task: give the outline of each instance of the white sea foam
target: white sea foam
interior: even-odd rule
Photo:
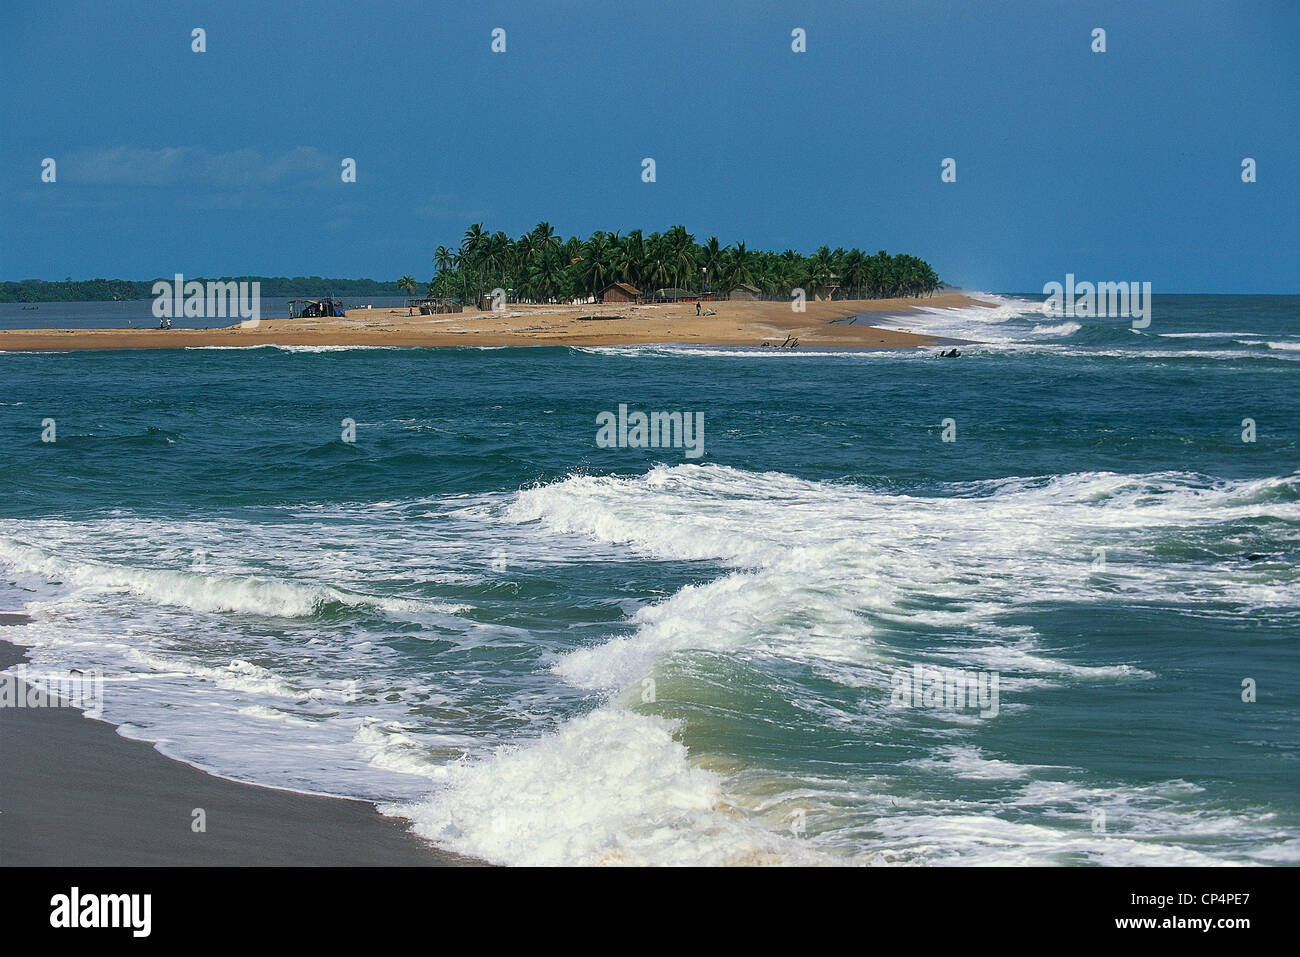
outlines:
[[[871,349],[801,346],[795,349],[733,348],[666,344],[662,345],[591,347],[571,347],[573,351],[596,355],[615,356],[626,358],[687,357],[762,359],[777,361],[818,358],[824,360],[831,357],[835,359],[896,357],[914,354],[912,347]]]
[[[961,349],[966,356],[1017,354],[1041,354],[1064,358],[1115,359],[1168,362],[1179,361],[1284,362],[1297,361],[1300,357],[1292,357],[1289,350],[1189,349],[1116,348],[1077,346],[1056,342],[1037,342],[1007,339],[1000,341],[983,341],[965,346]]]
[[[259,343],[261,344],[241,345],[231,345],[227,346],[217,345],[189,346],[182,347],[184,351],[244,351],[256,349],[274,349],[279,347],[272,343]]]
[[[667,720],[607,707],[570,721],[561,731],[521,748],[506,748],[479,762],[449,765],[436,778],[441,785],[430,801],[388,809],[414,819],[417,833],[463,852],[494,861],[524,865],[589,865],[815,863],[821,858],[814,850],[752,821],[749,812],[726,799],[720,775],[694,765]]]
[[[391,612],[430,611],[454,613],[465,606],[431,604],[403,598],[357,595],[329,586],[186,571],[127,566],[93,560],[68,560],[10,539],[0,538],[0,559],[21,571],[97,589],[122,590],[152,601],[185,607],[200,612],[233,612],[289,618],[309,617],[330,602],[356,607],[369,606]]]
[[[675,654],[705,651],[781,658],[809,664],[830,680],[853,687],[879,688],[886,663],[906,660],[882,635],[920,602],[939,596],[956,608],[949,622],[985,639],[953,645],[951,661],[1005,672],[1008,690],[1061,681],[1112,682],[1150,679],[1153,674],[1125,662],[1081,662],[1048,654],[1026,626],[999,626],[997,617],[1022,605],[1075,597],[1090,587],[1092,544],[1146,538],[1153,530],[1262,514],[1300,518],[1300,504],[1287,500],[1296,478],[1210,483],[1177,473],[1133,477],[1103,472],[972,484],[961,494],[925,499],[708,465],[660,467],[636,478],[578,476],[521,492],[506,514],[509,520],[627,548],[651,558],[717,562],[733,570],[636,612],[631,633],[562,656],[553,670],[572,684],[613,693],[634,687]],[[835,819],[844,794],[822,794],[827,841],[810,845],[780,841],[780,823],[757,814],[766,793],[746,790],[745,776],[699,775],[699,763],[671,740],[671,729],[613,702],[600,710],[502,754],[448,770],[448,784],[424,804],[403,808],[424,834],[470,854],[508,863],[717,863],[739,848],[765,859],[790,860],[792,854],[841,852],[860,859],[1042,863],[1073,858],[1109,862],[1209,862],[1212,856],[1172,844],[1126,837],[1111,842],[1057,827],[1000,820],[1001,808],[946,814],[888,814],[883,845],[897,845],[888,854],[845,851],[833,837],[852,825]],[[1035,770],[955,747],[941,754],[944,771],[973,779],[1027,781]],[[1171,601],[1196,573],[1168,575],[1157,562],[1126,579],[1135,593]],[[1187,823],[1172,810],[1164,824],[1176,830]],[[772,829],[768,842],[754,839],[758,825]],[[883,695],[876,696],[874,720],[882,720]],[[874,715],[858,714],[850,719],[869,726]],[[662,824],[652,842],[646,820]],[[1294,604],[1294,595],[1278,595],[1276,602]]]
[[[1028,331],[1024,324],[1012,321],[1033,318],[1042,319],[1041,302],[991,294],[975,292],[967,294],[972,298],[991,305],[970,305],[958,307],[937,307],[920,305],[912,312],[872,320],[882,328],[959,339],[967,339],[982,342],[1017,342],[1025,339]]]
[[[1272,353],[1300,352],[1300,342],[1263,340],[1241,331],[1207,332],[1161,332],[1132,330],[1123,321],[1099,318],[1092,321],[1098,326],[1134,332],[1134,345],[1117,348],[1078,346],[1057,342],[1042,342],[1043,337],[1064,338],[1074,336],[1084,325],[1075,321],[1043,323],[1040,300],[973,292],[970,297],[992,304],[941,308],[921,306],[916,311],[879,320],[882,327],[949,338],[972,340],[972,345],[962,351],[970,355],[1010,352],[1047,353],[1058,356],[1150,360],[1190,358],[1212,360],[1240,360],[1252,358],[1249,350],[1235,349],[1168,348],[1160,349],[1142,347],[1142,343],[1163,340],[1234,340],[1237,344],[1262,350],[1259,357]]]
[[[290,353],[312,354],[359,351],[387,351],[411,349],[416,347],[380,345],[341,345],[275,345],[278,350]]]
[[[404,346],[347,344],[333,345],[288,345],[273,343],[261,343],[246,345],[208,345],[183,347],[187,351],[243,351],[257,349],[270,349],[290,353],[316,354],[322,353],[378,350],[397,350],[417,348]]]
[[[982,487],[995,494],[925,498],[876,493],[853,486],[828,486],[774,473],[755,475],[709,465],[660,467],[637,479],[581,476],[520,493],[507,515],[516,522],[540,522],[553,531],[622,545],[654,559],[716,560],[736,571],[686,589],[634,616],[634,633],[573,652],[556,665],[556,672],[581,687],[619,689],[639,679],[663,654],[679,649],[746,650],[807,661],[870,664],[884,651],[872,645],[872,634],[883,625],[910,620],[975,628],[1023,604],[1073,600],[1090,588],[1095,546],[1117,550],[1142,530],[1270,515],[1300,519],[1300,502],[1259,499],[1295,480],[1278,479],[1199,486],[1176,474],[1136,478],[1108,473],[1088,473],[1041,480],[1008,479]],[[953,655],[1029,676],[1057,675],[1104,680],[1150,677],[1128,663],[1083,663],[1056,659],[1036,647],[1033,636],[1012,643],[999,639],[954,650]],[[1222,600],[1231,596],[1218,569],[1186,570],[1141,561],[1136,567],[1113,558],[1109,573],[1126,578],[1135,599],[1168,599],[1172,591]],[[1287,606],[1294,596],[1265,587],[1241,600]],[[947,609],[922,607],[940,596]]]
[[[1159,536],[1240,519],[1300,520],[1300,477],[1220,482],[1177,471],[1136,476],[1097,472],[964,483],[931,495],[910,495],[711,465],[676,465],[629,478],[577,475],[508,496],[285,508],[283,521],[166,523],[120,514],[91,522],[0,522],[0,566],[32,580],[34,624],[24,629],[37,663],[94,666],[138,678],[131,695],[108,695],[106,714],[175,756],[231,776],[304,790],[381,799],[446,846],[504,863],[990,862],[1208,862],[1222,859],[1166,836],[1211,833],[1222,814],[1190,812],[1180,790],[1126,792],[1122,787],[1077,784],[1074,771],[1017,764],[965,740],[978,719],[958,714],[932,732],[945,744],[909,768],[1003,789],[994,797],[946,803],[901,794],[888,782],[796,780],[689,747],[682,727],[644,709],[636,693],[647,676],[671,683],[675,668],[712,657],[774,672],[796,668],[851,693],[851,706],[804,695],[793,704],[820,723],[866,729],[884,739],[908,717],[888,707],[889,674],[915,662],[915,633],[943,636],[925,647],[928,662],[1001,671],[1005,712],[1034,707],[1031,691],[1049,686],[1149,681],[1153,674],[1096,647],[1051,647],[1017,614],[1038,603],[1076,601],[1098,587],[1122,583],[1125,603],[1236,603],[1254,615],[1295,608],[1295,594],[1272,577],[1247,582],[1212,563],[1169,563],[1149,551]],[[469,621],[441,602],[375,593],[392,580],[482,582],[485,557],[502,547],[531,566],[640,558],[699,563],[698,581],[632,612],[614,635],[541,661],[536,682],[498,701],[482,697],[494,656],[478,678],[468,657],[412,675],[389,642],[391,628],[356,629],[314,624],[322,603],[378,609],[429,628],[407,636],[493,656],[537,645],[526,630]],[[1098,800],[1129,807],[1123,836],[1088,834],[1085,813]],[[575,719],[537,708],[564,690],[589,702]],[[808,812],[812,834],[797,839],[787,827],[791,811]],[[1091,568],[1097,544],[1112,550],[1105,572]],[[208,551],[206,570],[186,569],[195,547]],[[259,616],[257,625],[228,620],[233,612]],[[328,528],[330,549],[309,547]]]
[[[1035,334],[1059,336],[1069,336],[1083,328],[1078,322],[1067,322],[1054,325],[1048,324],[1039,324],[1034,326],[1031,331]]]
[[[1279,341],[1253,340],[1238,340],[1241,344],[1259,347],[1259,345],[1271,350],[1290,352],[1300,351],[1300,342],[1294,341]]]
[[[932,756],[907,762],[909,766],[966,779],[979,780],[1024,780],[1034,771],[1043,769],[987,757],[979,747],[954,745],[937,748]]]
[[[1207,338],[1211,339],[1226,338],[1251,335],[1247,332],[1234,332],[1226,331],[1224,332],[1167,332],[1159,333],[1160,338]]]
[[[912,312],[871,317],[869,321],[885,329],[971,342],[961,350],[968,356],[1015,354],[1046,354],[1054,356],[1137,360],[1141,361],[1194,359],[1211,361],[1292,360],[1290,353],[1300,352],[1300,342],[1235,337],[1251,335],[1243,332],[1155,332],[1134,330],[1121,320],[1095,319],[1095,325],[1133,333],[1132,346],[1088,346],[1048,340],[1068,339],[1083,330],[1084,324],[1076,321],[1042,322],[1041,301],[977,292],[968,295],[987,304],[952,307],[927,307],[921,299]],[[846,349],[803,347],[796,350],[699,346],[684,343],[632,346],[572,347],[576,352],[625,358],[698,357],[783,360],[818,358],[898,360],[929,358],[930,350],[900,349]],[[1198,348],[1191,342],[1187,348],[1152,348],[1148,346],[1163,340],[1197,340],[1201,339],[1231,340],[1250,349]]]

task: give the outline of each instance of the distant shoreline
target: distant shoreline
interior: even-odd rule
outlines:
[[[175,277],[167,276],[148,280],[96,279],[55,281],[31,279],[0,281],[0,303],[21,303],[146,301],[154,298],[153,285],[159,281],[171,282]],[[403,295],[397,280],[383,281],[359,279],[308,277],[238,276],[234,277],[188,277],[200,282],[215,281],[219,282],[242,281],[259,283],[261,295],[268,298],[319,297],[329,296],[354,298],[375,297],[399,297]]]
[[[958,292],[942,292],[921,298],[809,301],[801,313],[786,302],[750,301],[704,302],[702,308],[716,311],[712,316],[696,315],[696,303],[646,304],[510,305],[498,312],[482,312],[472,308],[460,313],[423,316],[398,308],[351,309],[343,318],[264,319],[251,329],[235,325],[214,329],[24,329],[0,331],[0,352],[50,352],[96,350],[179,349],[212,346],[345,346],[378,345],[410,347],[563,345],[568,346],[653,345],[671,343],[714,346],[788,347],[793,341],[804,347],[845,347],[861,349],[903,349],[943,344],[937,337],[886,329],[864,322],[835,321],[859,316],[875,321],[925,308],[957,308],[993,305]]]

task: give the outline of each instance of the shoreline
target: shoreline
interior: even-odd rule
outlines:
[[[955,308],[994,305],[957,292],[943,292],[926,298],[809,301],[804,312],[795,312],[787,302],[743,301],[703,302],[716,315],[695,316],[695,303],[671,304],[610,303],[570,305],[513,305],[500,312],[467,311],[433,316],[407,315],[406,309],[352,309],[342,318],[263,319],[252,329],[237,324],[215,329],[36,329],[0,330],[0,352],[54,352],[98,350],[179,349],[202,347],[310,346],[495,347],[547,345],[594,347],[627,345],[778,346],[785,340],[797,337],[801,346],[867,349],[903,349],[947,344],[938,337],[887,329],[856,321],[858,317],[880,320],[929,308]]]
[[[480,866],[483,862],[439,849],[410,832],[401,820],[381,815],[373,803],[354,799],[318,796],[242,783],[210,774],[161,754],[152,744],[123,737],[112,723],[89,717],[71,707],[0,708],[0,866]],[[8,640],[5,631],[32,620],[23,614],[0,613],[0,671],[28,660],[24,648]],[[195,808],[204,809],[206,830],[197,833],[191,828]]]

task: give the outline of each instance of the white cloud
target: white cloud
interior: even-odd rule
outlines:
[[[152,149],[129,146],[119,146],[73,154],[60,161],[59,178],[61,182],[113,186],[157,186],[180,185],[220,188],[240,188],[296,182],[301,185],[324,185],[340,161],[336,158],[327,157],[314,147],[299,147],[277,156],[263,156],[257,149],[247,148],[217,154],[203,147],[168,147]]]

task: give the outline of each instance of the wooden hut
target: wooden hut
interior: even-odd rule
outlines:
[[[602,290],[599,297],[601,302],[639,302],[641,295],[641,291],[625,282],[616,282],[609,285]]]

